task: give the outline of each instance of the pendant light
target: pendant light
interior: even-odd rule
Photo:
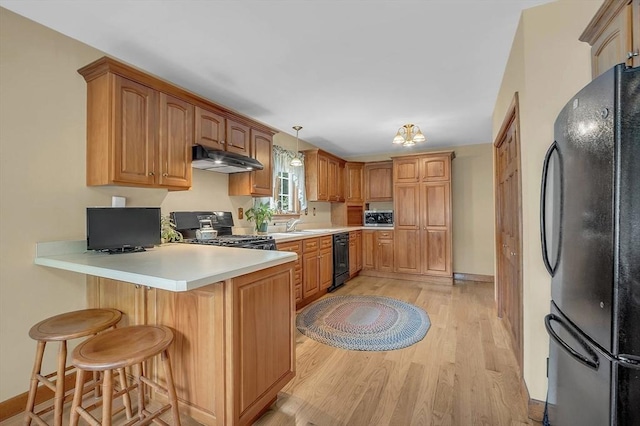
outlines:
[[[298,132],[304,127],[300,126],[293,126],[293,129],[296,130],[296,152],[294,158],[291,160],[290,165],[294,167],[298,167],[302,166],[302,162],[300,158],[299,157],[299,143]]]

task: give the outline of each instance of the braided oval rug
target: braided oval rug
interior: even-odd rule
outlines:
[[[399,300],[387,297],[366,295],[344,295],[325,298],[306,307],[296,317],[296,326],[300,332],[313,339],[325,344],[345,349],[367,351],[386,351],[407,347],[423,339],[430,326],[430,321],[426,312],[421,308]]]

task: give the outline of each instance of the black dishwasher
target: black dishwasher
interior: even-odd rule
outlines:
[[[339,233],[333,235],[333,264],[334,276],[332,285],[328,289],[329,292],[333,291],[344,284],[349,277],[349,233]]]

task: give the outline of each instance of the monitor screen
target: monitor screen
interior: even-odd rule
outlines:
[[[160,208],[131,207],[127,208],[108,207],[102,208],[87,208],[87,250],[119,250],[140,247],[149,247],[161,244],[161,215]]]

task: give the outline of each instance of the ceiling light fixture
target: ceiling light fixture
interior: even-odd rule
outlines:
[[[290,165],[294,167],[297,167],[302,166],[302,162],[299,157],[299,145],[298,132],[304,127],[300,126],[293,126],[292,128],[297,131],[296,132],[296,152],[294,158],[291,160]]]
[[[426,140],[420,129],[417,125],[411,124],[406,124],[399,128],[397,133],[393,140],[393,144],[401,145],[406,147],[415,145],[416,143],[423,142]]]

